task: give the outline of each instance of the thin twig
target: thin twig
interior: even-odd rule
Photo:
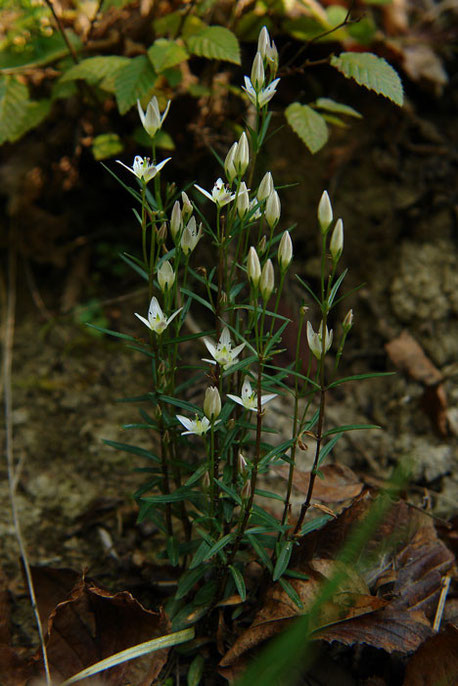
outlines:
[[[67,35],[61,21],[55,10],[51,0],[45,0],[45,1],[51,12],[55,20],[59,31],[64,41],[75,64],[79,64],[79,60],[77,55],[67,36]]]
[[[16,272],[17,258],[16,247],[11,239],[8,264],[8,288],[3,347],[3,362],[4,392],[6,451],[9,493],[13,523],[23,565],[32,606],[36,621],[43,658],[46,682],[47,686],[52,686],[44,636],[37,604],[30,567],[21,530],[19,516],[16,505],[15,492],[16,485],[13,444],[12,413],[12,385],[11,381],[12,363],[12,354],[14,337],[16,294]]]

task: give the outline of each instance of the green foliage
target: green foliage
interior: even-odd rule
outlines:
[[[191,35],[187,39],[187,44],[191,53],[203,57],[210,59],[223,60],[237,64],[241,64],[240,50],[237,38],[229,29],[219,26],[209,26],[204,28],[200,31]]]
[[[118,134],[114,133],[106,133],[95,137],[92,144],[92,151],[95,159],[99,161],[120,154],[123,149],[123,144]]]
[[[288,106],[285,111],[286,118],[293,131],[298,135],[312,153],[318,152],[327,142],[329,135],[328,128],[324,117],[309,106],[295,102]]]
[[[14,142],[23,136],[27,131],[36,126],[44,120],[49,112],[51,104],[49,100],[33,101],[29,99],[28,87],[12,76],[4,76],[0,75],[0,144],[7,142]]]
[[[158,38],[155,42],[148,50],[148,56],[153,66],[157,73],[162,72],[188,59],[188,54],[185,48],[176,41],[168,40],[164,38]]]
[[[330,64],[340,71],[345,77],[354,79],[358,84],[376,92],[391,100],[399,106],[403,106],[403,89],[401,81],[397,73],[385,60],[371,53],[365,53],[347,52],[337,56],[332,56]]]

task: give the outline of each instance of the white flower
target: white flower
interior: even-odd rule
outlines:
[[[148,183],[162,168],[171,158],[170,157],[164,160],[160,163],[156,165],[150,163],[150,159],[146,157],[136,156],[131,168],[119,160],[115,160],[140,179],[143,179],[145,183]]]
[[[326,233],[328,230],[333,219],[333,211],[330,199],[326,189],[321,196],[318,208],[318,218],[322,233]]]
[[[195,419],[191,420],[186,417],[182,415],[175,415],[180,422],[187,430],[180,435],[194,434],[199,436],[203,436],[211,427],[211,422],[207,417],[199,418],[196,413]]]
[[[159,285],[163,293],[164,292],[171,288],[175,280],[175,273],[170,262],[166,260],[160,266],[157,271],[157,277]]]
[[[194,215],[189,221],[184,230],[181,239],[181,248],[186,256],[194,250],[202,235],[202,223],[199,224],[199,230],[197,230],[197,224]]]
[[[158,103],[156,96],[153,96],[148,104],[145,112],[144,113],[139,100],[137,100],[137,106],[142,125],[150,137],[153,138],[156,132],[161,128],[170,108],[171,101],[168,102],[162,116],[160,114]]]
[[[244,76],[245,84],[242,88],[247,94],[249,99],[255,107],[263,108],[272,98],[276,92],[276,88],[279,82],[279,78],[275,79],[266,87],[257,92],[248,76]]]
[[[194,184],[196,188],[219,207],[221,207],[229,203],[235,198],[235,194],[231,194],[229,189],[223,182],[221,178],[218,178],[214,185],[211,193],[210,193],[198,185]]]
[[[322,321],[318,332],[314,332],[313,328],[309,320],[307,323],[307,339],[310,350],[317,359],[321,359],[323,351],[323,323]],[[325,329],[324,354],[328,352],[331,346],[333,338],[333,331],[329,331],[327,325]]]
[[[250,221],[254,221],[260,218],[261,218],[262,214],[260,207],[260,202],[257,198],[253,198],[250,202],[249,208],[250,214]]]
[[[241,405],[246,409],[252,411],[257,412],[258,406],[258,400],[256,392],[252,389],[250,381],[246,377],[242,386],[241,397],[230,394],[226,395],[235,402]],[[261,395],[261,407],[278,395],[276,394]]]
[[[238,362],[238,356],[245,346],[245,342],[232,349],[232,343],[228,327],[225,326],[216,345],[208,339],[204,338],[204,343],[214,360],[202,359],[211,364],[219,364],[225,371]]]
[[[168,327],[171,322],[179,313],[184,308],[180,308],[176,311],[167,319],[163,313],[158,301],[156,297],[153,296],[150,303],[148,313],[148,320],[137,313],[135,314],[149,329],[159,335]]]

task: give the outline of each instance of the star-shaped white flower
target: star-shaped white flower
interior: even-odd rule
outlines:
[[[247,94],[249,99],[255,107],[264,107],[272,98],[276,92],[276,88],[280,79],[278,78],[273,80],[266,88],[262,88],[257,92],[249,77],[244,76],[245,84],[242,88]]]
[[[208,339],[204,338],[204,342],[208,350],[214,359],[213,360],[205,359],[202,360],[208,362],[211,364],[219,364],[223,370],[227,370],[238,362],[238,356],[245,346],[245,342],[232,349],[232,343],[228,327],[224,327],[217,344]]]
[[[224,184],[222,179],[218,178],[214,185],[211,193],[207,191],[195,183],[194,185],[198,190],[219,207],[221,207],[227,204],[232,201],[235,197],[235,193],[231,194],[229,188]]]
[[[154,177],[171,158],[170,157],[155,165],[150,163],[150,159],[146,157],[143,158],[137,155],[131,168],[118,159],[116,161],[140,179],[143,179],[147,183]]]
[[[190,420],[190,419],[182,415],[175,415],[180,422],[186,429],[181,435],[196,434],[194,435],[203,436],[210,429],[211,425],[210,421],[207,417],[199,418],[197,414],[194,420]],[[214,422],[215,424],[219,422]]]
[[[258,400],[256,392],[252,388],[251,384],[248,378],[245,379],[242,386],[241,397],[230,394],[226,395],[235,402],[241,405],[246,409],[252,411],[257,412],[258,408]],[[277,394],[267,394],[261,396],[261,407],[274,398],[277,397]]]
[[[170,108],[171,101],[169,100],[162,115],[160,113],[157,97],[153,96],[148,104],[145,112],[144,113],[140,102],[137,98],[137,107],[141,122],[144,128],[150,137],[153,138],[156,132],[161,128]]]
[[[158,335],[162,334],[172,321],[179,313],[184,308],[180,308],[171,315],[170,317],[166,318],[162,310],[156,297],[153,296],[150,303],[148,313],[148,317],[147,319],[135,312],[135,314],[147,327]]]
[[[321,359],[323,355],[323,323],[322,321],[317,332],[315,332],[309,320],[307,323],[307,340],[310,349],[317,359]],[[324,335],[324,355],[328,352],[331,346],[333,339],[333,330],[329,331],[326,325]]]

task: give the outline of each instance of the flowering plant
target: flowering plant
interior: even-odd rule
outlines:
[[[134,313],[150,331],[147,340],[124,336],[151,361],[152,386],[144,398],[150,409],[142,412],[146,430],[153,433],[154,450],[118,443],[114,446],[144,456],[150,461],[147,484],[138,490],[139,520],[151,519],[165,537],[163,558],[179,570],[177,589],[166,609],[177,630],[192,624],[222,601],[237,594],[241,602],[246,600],[245,564],[252,556],[296,603],[296,594],[288,579],[288,567],[297,540],[311,524],[308,518],[315,479],[323,462],[346,427],[325,428],[325,400],[329,387],[328,374],[335,374],[354,317],[351,311],[345,316],[339,337],[329,327],[329,317],[341,296],[337,296],[346,273],[338,274],[344,235],[342,219],[334,220],[332,203],[326,190],[318,202],[317,221],[322,253],[320,286],[317,294],[298,276],[305,297],[296,322],[297,342],[294,359],[284,368],[276,363],[283,335],[291,321],[281,313],[280,302],[293,263],[293,227],[282,227],[282,202],[270,170],[258,181],[256,162],[270,124],[268,105],[277,88],[278,53],[265,28],[261,31],[250,77],[244,77],[253,122],[230,147],[223,164],[225,179],[219,177],[210,192],[196,183],[193,197],[174,191],[162,195],[160,173],[169,159],[156,163],[154,143],[152,161],[136,156],[133,168],[127,167],[137,177],[142,256],[125,258],[148,283],[149,308],[147,317]],[[297,453],[305,435],[314,439],[313,465],[306,496],[298,512],[292,509],[291,499]],[[260,481],[273,465],[288,464],[287,484],[283,495],[259,487]],[[277,431],[265,425],[266,416],[280,401],[290,408],[288,436],[276,437]],[[161,116],[154,98],[144,112],[139,104],[140,121],[152,137],[163,124],[169,105]],[[318,311],[318,326],[305,319],[307,301],[313,301]],[[281,512],[276,515],[262,503],[264,498],[281,501]],[[207,267],[201,266],[209,239],[215,256]],[[334,370],[330,370],[329,359],[333,344],[337,344]],[[330,515],[312,521],[312,529],[323,525]],[[146,192],[147,184],[153,179],[154,190]],[[205,347],[211,357],[200,358]]]

